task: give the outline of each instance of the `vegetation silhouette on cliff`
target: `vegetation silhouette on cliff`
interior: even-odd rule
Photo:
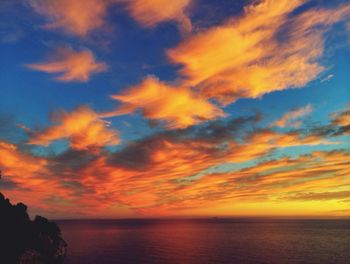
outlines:
[[[24,203],[19,203],[16,205],[12,205],[8,199],[5,199],[4,195],[0,191],[0,263],[6,264],[25,263],[45,264],[47,263],[58,264],[63,263],[67,250],[67,243],[62,239],[59,227],[53,222],[48,221],[45,217],[36,216],[34,220],[31,220],[27,212],[27,207]]]

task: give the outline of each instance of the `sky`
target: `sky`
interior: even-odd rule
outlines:
[[[2,174],[0,189],[12,202],[24,202],[32,215],[39,214],[51,218],[122,218],[157,217],[250,217],[267,216],[290,217],[350,217],[350,2],[346,0],[177,0],[1,0],[0,5],[0,167]]]

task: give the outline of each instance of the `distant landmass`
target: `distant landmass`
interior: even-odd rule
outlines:
[[[31,220],[27,212],[27,207],[24,203],[19,203],[16,205],[12,205],[8,198],[7,200],[0,191],[0,263],[7,264],[13,264],[18,263],[22,264],[27,263],[44,264],[48,263],[57,264],[63,263],[65,257],[67,252],[67,243],[62,239],[60,229],[56,224],[41,216],[36,216],[34,220]]]

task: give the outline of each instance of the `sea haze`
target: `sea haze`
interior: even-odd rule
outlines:
[[[98,263],[145,264],[149,263],[170,264],[203,264],[212,263],[216,264],[241,263],[269,263],[273,264],[292,263],[318,263],[322,264],[339,263],[345,264],[350,262],[350,220],[328,220],[252,219],[221,219],[214,218],[210,219],[115,220],[63,220],[57,221],[68,244],[68,255],[65,263]]]

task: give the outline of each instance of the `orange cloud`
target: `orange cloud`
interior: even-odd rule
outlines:
[[[107,127],[105,121],[101,120],[98,115],[88,107],[80,107],[71,113],[63,112],[63,111],[55,114],[53,121],[59,123],[41,131],[32,134],[28,144],[47,145],[54,141],[62,139],[68,139],[72,148],[80,150],[106,146],[107,145],[114,145],[119,143],[119,138],[117,132]]]
[[[214,194],[206,199],[197,196],[195,192],[198,186],[192,183],[207,169],[224,164],[245,162],[264,157],[276,149],[294,146],[317,145],[323,140],[319,138],[304,138],[296,133],[290,134],[282,134],[269,131],[260,131],[253,134],[242,143],[238,143],[233,140],[219,142],[210,140],[181,137],[177,138],[172,136],[159,135],[152,138],[132,144],[120,153],[112,154],[107,162],[103,161],[91,171],[82,173],[92,175],[99,174],[98,170],[104,170],[103,175],[107,175],[108,180],[99,183],[99,190],[113,194],[113,199],[122,202],[135,210],[144,214],[170,214],[175,212],[177,207],[202,207],[212,203],[221,204],[222,200]],[[210,177],[205,186],[200,187],[201,191],[216,189],[220,190],[220,184],[225,185],[226,179],[224,173],[220,178]],[[254,194],[251,194],[251,199],[255,198]],[[244,195],[237,192],[237,196]],[[187,190],[182,193],[182,189]]]
[[[52,186],[49,172],[46,168],[47,164],[47,160],[44,158],[35,156],[22,150],[21,148],[11,143],[0,140],[0,167],[2,176],[0,180],[0,184],[1,192],[7,193],[11,195],[15,201],[19,202],[24,200],[28,203],[35,205],[39,205],[43,202],[40,199],[49,191],[54,191],[49,187]]]
[[[173,87],[153,77],[148,77],[140,84],[132,87],[121,94],[112,96],[112,98],[119,101],[123,104],[117,111],[105,114],[105,116],[109,116],[125,114],[139,110],[142,112],[143,116],[149,119],[159,121],[165,121],[167,128],[183,128],[200,123],[201,122],[224,116],[224,114],[222,110],[209,102],[208,101],[197,96],[187,89]]]
[[[0,140],[0,154],[1,158],[0,163],[0,167],[3,173],[10,175],[18,175],[23,173],[21,177],[25,177],[35,173],[39,171],[46,163],[44,159],[40,158],[35,158],[28,154],[21,152],[16,145]]]
[[[71,113],[64,112],[57,114],[54,121],[58,123],[31,136],[31,141],[37,140],[41,144],[46,144],[59,139],[68,139],[73,149],[44,158],[35,156],[17,146],[7,142],[0,142],[0,155],[6,159],[0,160],[0,165],[5,176],[6,194],[18,201],[25,199],[40,212],[46,212],[48,216],[62,217],[66,216],[89,217],[104,215],[109,217],[147,215],[256,215],[302,215],[330,214],[334,210],[350,209],[344,201],[347,197],[350,169],[348,165],[349,151],[315,152],[294,158],[284,157],[271,160],[271,154],[277,149],[300,146],[318,146],[322,144],[333,144],[317,134],[304,135],[299,132],[277,132],[267,129],[259,129],[242,136],[234,131],[236,126],[241,128],[243,120],[238,118],[234,120],[238,124],[214,123],[217,131],[230,128],[226,135],[206,133],[214,126],[207,124],[200,127],[203,131],[189,129],[185,130],[166,131],[129,144],[117,152],[91,150],[111,143],[115,131],[107,129],[99,114],[86,107],[81,107]],[[255,118],[249,118],[246,122],[254,124],[259,121]],[[233,164],[240,165],[245,164],[243,169],[234,169]],[[258,162],[262,157],[266,161]]]
[[[246,8],[244,15],[234,18],[223,25],[211,28],[189,38],[176,47],[171,49],[167,53],[172,62],[183,66],[180,72],[183,77],[183,81],[187,86],[194,87],[208,98],[214,98],[224,104],[230,103],[240,98],[256,98],[271,92],[291,88],[302,87],[315,78],[325,69],[318,62],[324,52],[324,44],[323,35],[333,24],[349,17],[350,13],[350,5],[345,5],[332,10],[325,9],[307,11],[299,15],[291,15],[292,11],[305,2],[301,0],[284,0],[278,1],[266,0]],[[279,36],[282,31],[287,33],[283,36]]]
[[[345,110],[334,114],[333,115],[332,123],[335,125],[345,127],[349,127],[350,125],[350,104]]]
[[[243,205],[243,208],[249,208],[255,203],[268,207],[270,215],[300,215],[325,214],[332,215],[334,207],[349,208],[346,204],[341,202],[349,198],[349,192],[347,188],[350,182],[347,177],[349,170],[346,161],[349,157],[349,152],[315,152],[309,155],[301,156],[297,159],[285,158],[264,162],[251,167],[232,172],[217,174],[209,174],[199,178],[184,182],[173,183],[173,189],[169,189],[162,195],[168,195],[173,199],[161,199],[166,202],[141,210],[145,212],[171,214],[180,212],[192,214],[196,211],[206,214],[222,208],[220,214],[229,215],[233,212],[238,215],[245,211],[237,205]],[[298,205],[299,209],[291,212],[290,204]],[[253,214],[265,214],[257,206]],[[322,206],[316,202],[322,202]],[[293,203],[289,201],[297,201]]]
[[[297,128],[298,127],[301,125],[301,121],[297,120],[306,115],[310,114],[312,111],[312,106],[309,104],[305,106],[294,110],[287,113],[280,118],[280,119],[273,123],[274,126],[283,127],[289,126]]]
[[[225,138],[220,141],[209,138],[198,138],[187,136],[182,132],[164,133],[132,143],[116,153],[100,152],[91,152],[81,147],[45,159],[24,153],[14,145],[4,142],[0,146],[0,154],[8,159],[0,161],[6,175],[13,175],[10,179],[19,186],[8,190],[7,194],[17,199],[27,199],[41,212],[46,212],[50,216],[60,217],[69,215],[84,217],[90,217],[102,214],[113,217],[123,215],[134,216],[138,214],[149,215],[183,215],[201,209],[208,215],[215,214],[215,209],[225,205],[234,206],[241,203],[248,207],[250,203],[257,202],[264,206],[271,206],[270,201],[283,204],[297,196],[302,197],[303,193],[341,192],[350,183],[347,177],[350,173],[347,161],[350,155],[345,152],[318,152],[295,159],[285,158],[259,163],[248,168],[224,173],[209,174],[210,168],[230,163],[246,162],[269,155],[274,149],[293,146],[319,144],[322,139],[314,137],[303,137],[296,133],[278,133],[267,130],[254,132],[242,142],[237,142],[233,139]],[[72,129],[68,140],[85,139],[75,135],[77,130],[82,132],[89,131],[90,125],[82,125],[89,109],[75,111],[71,116],[75,115],[76,119],[70,118],[67,113],[59,124],[44,131],[51,139],[61,137],[54,134],[64,131],[71,125],[77,125],[77,129]],[[228,210],[225,214],[239,214],[243,212]],[[106,137],[94,136],[98,142]],[[298,208],[299,212],[314,212]],[[340,205],[332,208],[343,209]],[[281,214],[286,212],[279,208]]]
[[[186,14],[185,10],[192,0],[179,0],[170,2],[165,0],[134,0],[130,1],[126,0],[42,0],[28,0],[31,7],[39,14],[45,17],[47,22],[44,27],[48,29],[58,29],[69,34],[81,37],[85,37],[94,32],[108,27],[107,17],[109,7],[115,4],[125,4],[131,16],[143,26],[148,27],[152,27],[162,22],[173,21],[177,21],[183,30],[187,31],[191,31],[192,26],[190,20]]]
[[[186,7],[190,4],[191,0],[179,0],[175,1],[159,0],[136,0],[128,2],[128,8],[130,13],[132,17],[136,20],[142,25],[148,27],[152,27],[159,23],[173,20],[178,22],[185,31],[190,31],[192,27],[190,20],[185,13]]]
[[[304,201],[311,200],[328,200],[335,199],[350,198],[350,191],[337,191],[335,192],[318,192],[302,193],[298,193],[294,196],[290,197],[290,199],[301,200],[306,200]]]
[[[48,23],[44,26],[49,29],[60,29],[67,33],[81,37],[85,37],[94,30],[102,28],[106,25],[106,21],[105,21],[109,5],[116,1],[112,0],[73,0],[75,1],[67,0],[29,0],[29,3],[36,12],[46,17]]]
[[[26,65],[31,69],[45,72],[58,74],[57,80],[66,82],[71,81],[77,81],[84,82],[88,81],[92,74],[104,71],[108,68],[105,63],[97,62],[94,57],[93,53],[89,50],[75,51],[69,48],[58,48],[55,52],[51,59],[46,62]]]

